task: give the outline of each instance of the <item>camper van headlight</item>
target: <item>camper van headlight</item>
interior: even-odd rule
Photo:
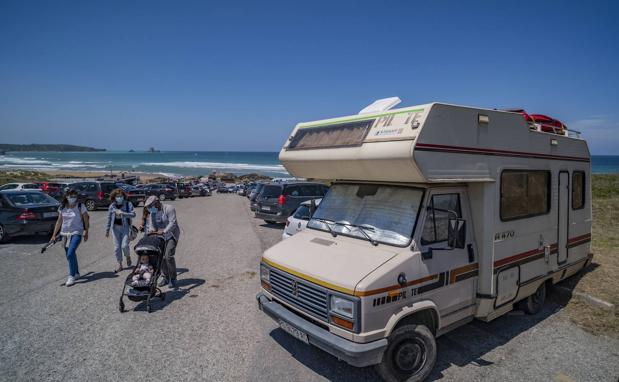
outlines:
[[[268,284],[270,284],[270,270],[264,265],[260,265],[260,277],[261,281],[265,282]]]
[[[330,311],[349,318],[354,319],[354,305],[355,305],[354,301],[335,295],[331,295],[330,302]]]

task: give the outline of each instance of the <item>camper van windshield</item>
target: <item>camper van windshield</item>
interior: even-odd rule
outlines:
[[[329,191],[320,204],[313,217],[308,224],[309,228],[327,231],[336,234],[341,234],[375,242],[398,246],[407,246],[411,239],[423,193],[422,189],[381,185],[366,185],[338,184],[331,187]]]

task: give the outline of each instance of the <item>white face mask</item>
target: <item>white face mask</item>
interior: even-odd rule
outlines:
[[[70,205],[72,205],[76,203],[77,199],[76,197],[68,197],[67,200]]]
[[[124,200],[124,197],[120,196],[119,197],[115,197],[115,200],[117,204],[122,204]]]

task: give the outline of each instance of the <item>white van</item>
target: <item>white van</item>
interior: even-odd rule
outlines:
[[[437,351],[435,338],[476,318],[489,321],[513,309],[515,304],[531,315],[542,309],[547,286],[573,275],[590,263],[591,218],[590,159],[587,143],[571,131],[551,132],[519,113],[434,103],[417,106],[298,124],[280,152],[281,163],[295,177],[332,180],[332,187],[303,231],[265,251],[260,268],[261,290],[257,297],[260,309],[277,321],[281,328],[300,340],[313,345],[354,366],[377,365],[378,373],[386,380],[422,381],[434,367]]]

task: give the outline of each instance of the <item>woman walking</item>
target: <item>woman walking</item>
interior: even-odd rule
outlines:
[[[88,238],[89,218],[86,207],[81,203],[77,203],[77,192],[71,189],[64,197],[58,210],[59,214],[51,240],[55,243],[58,232],[63,236],[63,241],[69,268],[69,275],[65,285],[70,286],[74,284],[76,279],[80,278],[76,251],[83,238],[86,242]]]
[[[115,273],[123,271],[122,260],[123,253],[126,259],[127,267],[131,266],[130,250],[129,243],[129,237],[132,225],[132,220],[136,215],[132,203],[127,200],[127,195],[124,190],[119,188],[112,191],[110,197],[111,203],[108,210],[108,218],[106,232],[106,237],[109,237],[111,228],[114,240],[114,249],[116,260],[118,264]]]

